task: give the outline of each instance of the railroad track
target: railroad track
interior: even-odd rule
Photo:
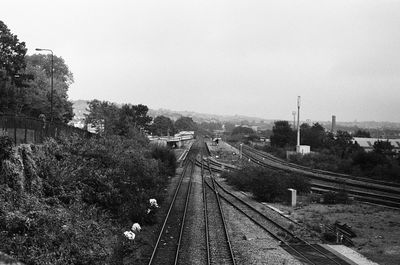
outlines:
[[[220,198],[216,192],[214,180],[210,177],[207,181],[203,174],[203,184],[205,203],[206,207],[205,208],[206,213],[205,214],[207,222],[207,227],[206,231],[208,240],[207,244],[209,247],[209,258],[210,264],[217,264],[215,265],[224,264],[236,264],[228,232],[226,223],[221,204]]]
[[[216,181],[218,187],[219,193],[223,196],[225,200],[230,198],[232,202],[235,201],[240,205],[246,209],[244,210],[250,211],[252,215],[257,215],[255,216],[264,220],[269,218],[273,223],[278,223],[282,226],[287,230],[288,230],[294,235],[303,239],[307,239],[309,241],[319,241],[319,237],[317,237],[309,230],[302,225],[298,223],[292,219],[268,207],[264,207],[264,213],[249,203],[244,199],[233,193],[227,189],[220,183]]]
[[[281,247],[302,262],[306,264],[343,265],[349,265],[349,263],[343,260],[319,245],[310,244],[306,241],[296,235],[281,223],[293,223],[292,220],[281,217],[279,223],[276,216],[273,218],[264,214],[232,193],[227,190],[216,181],[215,181],[211,174],[211,180],[205,184],[211,189],[214,189],[219,196],[232,206],[251,220],[258,226],[268,233],[271,237],[280,242]],[[210,166],[208,169],[211,170]]]
[[[305,168],[292,167],[292,163],[283,162],[279,159],[275,158],[271,159],[271,155],[246,147],[243,150],[243,156],[250,160],[252,162],[264,167],[287,172],[296,172],[305,175],[311,180],[312,191],[318,193],[324,193],[328,191],[335,191],[344,190],[357,201],[396,208],[400,208],[400,189],[391,183],[383,182],[376,183],[375,179],[370,182],[364,182],[359,179],[361,178],[353,179],[355,178],[346,179],[343,174],[335,175],[337,173],[330,172],[330,175],[326,175],[314,170]]]
[[[365,184],[375,184],[374,188],[379,189],[381,185],[385,189],[390,191],[400,187],[400,183],[377,180],[377,179],[359,177],[346,174],[317,169],[312,168],[300,165],[286,161],[280,158],[278,158],[270,154],[250,147],[246,145],[242,145],[243,153],[248,155],[255,154],[267,161],[275,162],[279,165],[283,165],[289,167],[293,169],[298,169],[313,173],[322,175],[325,177],[334,177],[339,180],[341,179],[347,181],[351,180],[361,182]]]
[[[175,192],[162,226],[157,240],[148,264],[150,265],[163,264],[178,264],[178,262],[181,244],[184,225],[192,182],[192,177],[195,166],[194,159],[198,152],[197,148],[192,146],[192,147],[189,151],[185,165]]]
[[[203,156],[204,148],[204,144],[200,141],[193,144],[189,151],[176,189],[165,218],[148,264],[190,264],[194,262],[197,264],[218,264],[235,265],[235,261],[232,250],[221,205],[220,198],[215,194],[214,189],[211,189],[205,185],[204,170],[204,166],[195,162],[196,158]],[[196,164],[200,166],[201,174],[196,174]],[[198,209],[205,209],[199,216]],[[196,229],[204,232],[199,233]]]
[[[344,190],[352,197],[356,200],[361,202],[373,204],[395,208],[400,208],[400,196],[395,192],[386,192],[378,193],[382,191],[379,189],[374,189],[370,187],[365,188],[363,184],[356,184],[352,185],[342,181],[338,182],[333,182],[328,179],[322,177],[317,179],[318,181],[315,180],[311,182],[311,189],[314,193],[323,194],[327,192],[338,192]],[[225,171],[230,169],[224,166],[218,164],[218,163],[214,161],[207,166],[214,172],[221,173]],[[287,172],[291,170],[284,170],[280,168],[275,167],[268,164],[264,164],[259,160],[254,159],[254,157],[247,157],[253,162],[259,165],[270,168],[274,170],[282,170]],[[196,161],[197,165],[200,163]]]

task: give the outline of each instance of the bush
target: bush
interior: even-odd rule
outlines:
[[[160,146],[156,145],[157,146],[152,147],[151,154],[152,158],[156,159],[156,160],[160,161],[161,165],[159,166],[160,168],[160,173],[161,173],[165,176],[174,176],[176,171],[177,166],[177,162],[175,154],[169,147]]]
[[[254,196],[257,200],[270,202],[287,200],[287,189],[290,188],[296,189],[300,194],[308,193],[310,190],[310,185],[308,179],[300,175],[291,174],[256,166],[248,166],[240,170],[233,172],[225,172],[222,176],[227,179],[227,182],[240,190],[252,192]]]
[[[0,161],[7,159],[9,159],[12,154],[13,150],[12,149],[14,144],[13,139],[7,136],[0,136]]]
[[[332,192],[332,191],[324,193],[323,196],[323,203],[326,204],[345,204],[349,203],[350,199],[349,201],[348,193],[344,190],[342,190],[338,192]]]
[[[336,242],[336,235],[334,233],[330,232],[327,232],[323,233],[322,237],[324,241],[329,242],[331,243]]]
[[[155,198],[162,204],[161,196],[167,181],[166,174],[175,173],[175,161],[170,150],[163,149],[155,151],[145,142],[140,139],[111,136],[113,137],[82,139],[75,137],[59,140],[49,139],[41,145],[19,145],[17,152],[9,152],[9,158],[1,162],[5,166],[0,172],[0,179],[8,180],[0,184],[0,232],[2,239],[0,243],[0,251],[10,254],[26,264],[120,264],[121,257],[118,253],[118,239],[126,226],[138,221],[142,225],[156,223],[156,209],[151,209],[151,214],[147,214],[150,198]]]
[[[263,151],[270,153],[280,158],[285,159],[286,159],[286,149],[282,148],[275,147],[267,145],[265,145]]]

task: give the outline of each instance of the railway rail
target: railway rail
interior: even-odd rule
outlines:
[[[182,233],[184,226],[184,222],[187,210],[187,206],[190,194],[191,180],[195,166],[194,159],[197,153],[195,148],[190,148],[185,165],[178,184],[162,226],[157,240],[148,264],[150,265],[161,264],[178,264],[179,253],[182,237]]]
[[[335,255],[319,245],[311,244],[296,235],[281,223],[293,223],[292,220],[281,217],[279,222],[276,218],[278,217],[272,218],[264,214],[232,193],[227,190],[212,177],[212,173],[210,171],[210,181],[206,183],[209,188],[215,190],[217,195],[240,212],[246,216],[270,235],[271,237],[280,242],[281,247],[305,264],[344,265],[348,265],[348,262]],[[209,166],[208,170],[213,170]]]
[[[206,232],[208,240],[207,245],[209,246],[210,262],[209,264],[231,264],[235,265],[236,263],[232,248],[232,246],[229,235],[227,230],[227,226],[225,218],[223,212],[221,204],[220,198],[216,192],[215,184],[213,179],[211,177],[208,182],[203,174],[203,184],[205,203],[207,226]]]
[[[233,194],[232,195],[214,179],[213,172],[225,170],[235,170],[235,168],[211,159],[204,160],[202,156],[207,156],[207,149],[201,140],[194,143],[188,153],[176,188],[165,218],[160,230],[157,240],[148,264],[188,264],[193,256],[192,250],[196,250],[196,264],[216,264],[236,264],[232,243],[230,241],[221,201],[223,200],[230,204],[267,232],[271,237],[280,242],[281,247],[305,264],[344,265],[348,264],[321,246],[308,243],[304,234],[300,233],[301,228],[290,230],[291,220],[279,216],[265,215]],[[200,232],[196,233],[196,244],[190,236],[193,232],[194,219]],[[198,173],[200,167],[201,173],[201,179]],[[196,219],[192,216],[197,211]],[[196,206],[201,212],[195,210]],[[294,226],[299,225],[294,222]],[[205,219],[200,221],[197,219]]]
[[[322,194],[328,192],[338,192],[344,190],[352,197],[356,200],[361,202],[373,204],[395,208],[400,208],[400,193],[383,191],[379,189],[376,190],[370,187],[365,187],[361,184],[352,185],[344,182],[333,182],[328,179],[323,178],[319,178],[316,182],[316,180],[312,181],[311,186],[311,190],[316,193]],[[227,170],[234,170],[221,165],[216,162],[211,160],[209,166],[210,169],[214,172],[221,173]],[[247,157],[252,161],[257,164],[276,170],[283,170],[283,169],[274,167],[267,164],[263,164],[260,160],[255,160],[254,157]]]
[[[359,177],[346,174],[311,168],[306,166],[304,166],[289,162],[265,152],[252,148],[246,145],[242,145],[243,155],[248,155],[255,154],[267,161],[275,162],[279,165],[283,165],[293,169],[303,170],[308,172],[317,174],[322,175],[325,177],[329,176],[330,177],[335,177],[338,181],[342,180],[349,181],[355,181],[359,182],[366,183],[374,185],[375,184],[374,188],[379,189],[382,185],[383,191],[386,190],[392,191],[397,189],[395,188],[400,188],[400,183],[384,181],[368,178]]]
[[[196,264],[205,264],[210,265],[215,264],[236,265],[220,200],[215,191],[204,184],[205,182],[204,167],[200,164],[195,163],[196,158],[203,155],[204,151],[204,146],[201,141],[193,144],[184,163],[184,167],[160,231],[148,264],[190,264],[195,257]],[[196,214],[197,209],[204,209],[202,216],[203,220],[200,221],[192,216]],[[196,222],[197,226],[204,234],[193,230],[193,222]],[[196,166],[200,166],[201,172],[201,177],[195,174]],[[196,195],[202,195],[201,200],[196,200]],[[196,242],[193,242],[192,234],[196,235]],[[201,184],[195,178],[201,178]]]
[[[363,202],[395,208],[400,208],[400,188],[390,183],[380,181],[378,185],[375,180],[368,182],[362,182],[370,179],[358,178],[354,177],[346,179],[343,174],[335,175],[337,173],[322,174],[320,170],[316,171],[312,169],[306,168],[301,166],[301,169],[292,166],[292,164],[277,158],[271,158],[274,156],[248,147],[243,147],[243,156],[256,164],[276,170],[279,170],[287,172],[296,172],[307,176],[311,181],[312,191],[318,193],[324,193],[328,191],[335,191],[344,190],[357,201]],[[218,167],[215,164],[214,167]]]

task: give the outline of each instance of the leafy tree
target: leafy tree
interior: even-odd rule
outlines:
[[[201,122],[198,127],[199,131],[200,129],[202,130],[204,134],[213,134],[213,131],[218,130],[222,130],[222,124],[218,122]]]
[[[175,127],[177,130],[178,131],[194,131],[197,129],[197,125],[196,124],[191,117],[187,117],[183,116],[181,117],[175,121]]]
[[[26,72],[34,77],[34,79],[30,84],[30,90],[38,96],[37,100],[28,105],[31,106],[31,115],[36,117],[42,113],[48,113],[48,117],[50,116],[49,112],[50,108],[49,108],[51,100],[51,87],[50,83],[51,75],[51,55],[36,54],[26,57],[27,65]],[[56,121],[69,122],[73,117],[73,113],[72,102],[68,101],[68,97],[67,92],[70,86],[73,82],[73,75],[66,64],[63,58],[57,56],[53,56],[54,67],[53,68],[54,89],[53,98],[53,119]]]
[[[241,120],[240,123],[240,125],[250,125],[251,123],[249,121],[245,120]]]
[[[0,112],[6,113],[23,114],[28,116],[37,117],[41,114],[45,114],[50,119],[50,97],[51,55],[38,55],[26,56],[25,42],[19,42],[17,35],[13,35],[4,23],[0,20]],[[71,120],[73,115],[72,103],[68,101],[67,91],[73,80],[72,74],[62,58],[54,56],[54,84],[53,107],[53,116],[55,121],[67,122]]]
[[[21,114],[33,117],[37,117],[41,114],[45,114],[46,118],[50,118],[51,86],[50,87],[51,70],[50,72],[51,64],[51,56],[41,55],[33,55],[31,56],[26,56],[26,67],[19,76],[21,77],[16,80],[20,83],[18,87],[14,88],[16,99],[13,103],[16,109],[14,113]],[[70,85],[73,81],[72,74],[69,70],[63,59],[56,56],[54,56],[54,84],[53,107],[53,119],[56,121],[60,121],[66,123],[72,119],[73,115],[72,102],[68,101],[68,97],[67,92]]]
[[[255,133],[253,129],[247,127],[239,126],[237,127],[235,127],[232,132],[232,135],[243,134],[253,134]]]
[[[325,130],[323,126],[318,123],[314,123],[312,126],[308,126],[310,125],[303,123],[305,124],[302,124],[300,129],[301,131],[301,143],[307,145],[311,146],[311,148],[316,149],[321,148],[323,145],[324,140],[326,136]]]
[[[26,64],[24,58],[27,50],[24,42],[20,42],[17,36],[11,33],[7,26],[0,20],[0,112],[7,113],[18,113],[17,101],[19,98],[19,93],[18,88],[21,87],[21,81],[22,77],[19,72],[24,69]]]
[[[119,110],[117,106],[113,103],[106,101],[100,101],[95,99],[95,100],[90,101],[88,105],[88,109],[89,113],[85,115],[85,125],[95,128],[96,132],[102,135],[104,134],[106,135],[115,134],[116,127],[116,123],[118,120],[119,114]]]
[[[142,104],[134,105],[124,104],[119,111],[119,120],[116,126],[117,131],[119,135],[127,136],[129,132],[133,129],[134,130],[144,130],[149,128],[149,125],[153,118],[147,115],[148,111],[148,107]]]
[[[88,112],[90,113],[85,114],[85,123],[96,129],[96,131],[102,135],[118,135],[125,136],[130,138],[137,134],[140,131],[148,128],[152,118],[147,115],[148,107],[144,105],[130,105],[126,104],[119,108],[116,104],[106,101],[93,100],[89,102]]]
[[[24,42],[20,42],[17,35],[12,34],[8,28],[3,21],[0,21],[0,69],[5,69],[7,76],[13,77],[15,75],[19,73],[19,71],[25,68],[25,62],[24,58],[27,51],[26,47]]]
[[[232,132],[235,127],[235,124],[229,122],[225,122],[227,123],[224,123],[224,127],[226,132]]]
[[[273,134],[270,138],[272,147],[273,146],[280,147],[284,147],[290,145],[294,145],[295,141],[295,131],[293,131],[288,121],[284,121],[282,120],[280,121],[276,121],[275,120],[274,125],[272,130]]]
[[[352,135],[355,137],[360,137],[371,138],[370,132],[365,130],[359,129]]]
[[[175,129],[173,121],[169,118],[161,115],[154,118],[153,124],[150,126],[150,130],[153,134],[161,136],[164,135],[170,135],[175,133]]]
[[[352,154],[356,153],[360,150],[360,146],[356,143],[353,143],[353,138],[351,134],[346,131],[339,131],[341,130],[337,131],[336,135],[329,133],[328,136],[331,139],[326,139],[325,144],[331,151],[342,159],[347,158]]]
[[[358,166],[359,166],[361,170],[365,172],[373,170],[376,166],[381,165],[388,163],[388,160],[381,154],[375,152],[371,152],[359,151],[353,158],[353,165]]]
[[[373,146],[373,150],[375,153],[387,156],[393,156],[394,152],[393,151],[394,147],[388,140],[384,141],[378,140],[379,141],[375,141]]]

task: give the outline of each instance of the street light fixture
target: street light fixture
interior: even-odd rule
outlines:
[[[54,59],[54,55],[52,50],[51,49],[47,49],[37,48],[34,50],[39,51],[47,51],[51,52],[51,87],[50,104],[50,122],[53,122],[53,92],[54,88],[53,87],[53,83]]]

